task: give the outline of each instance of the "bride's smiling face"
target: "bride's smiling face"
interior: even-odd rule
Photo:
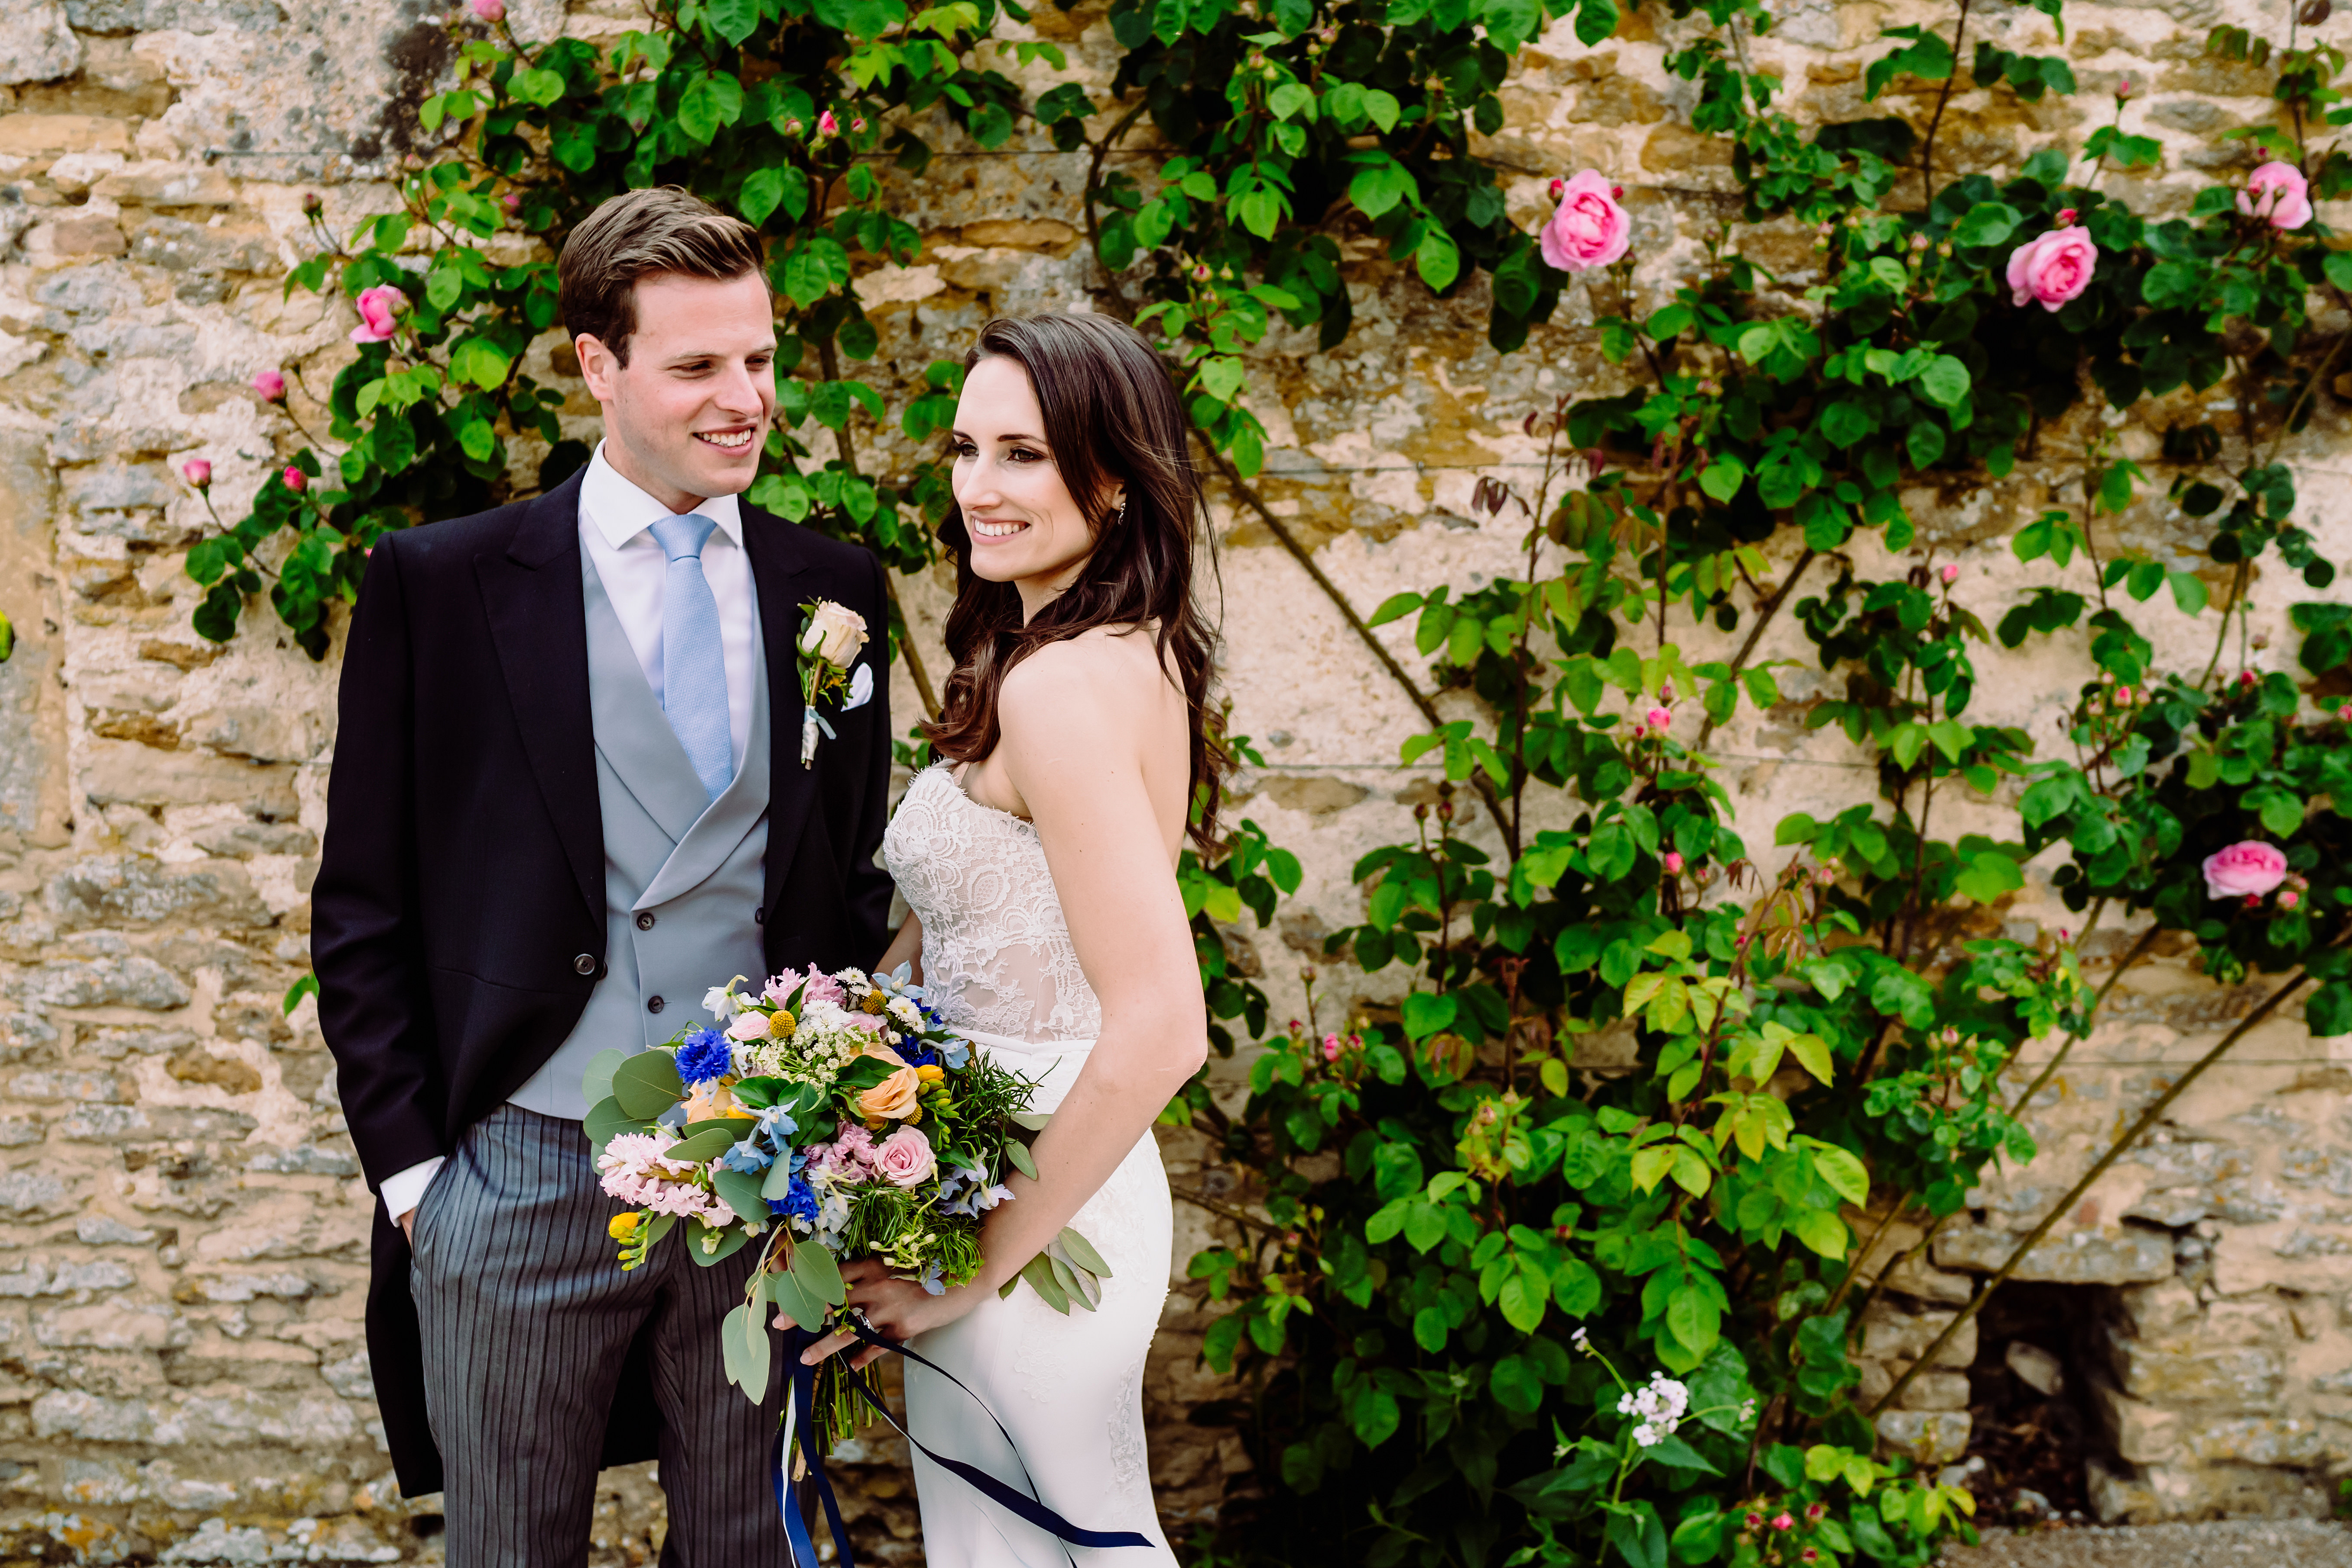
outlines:
[[[952,490],[971,538],[971,565],[984,580],[1016,584],[1028,615],[1072,584],[1095,545],[1095,531],[1067,485],[1045,437],[1045,422],[1025,367],[1013,358],[995,356],[983,359],[967,374],[952,434]]]

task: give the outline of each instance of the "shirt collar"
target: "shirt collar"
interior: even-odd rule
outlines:
[[[604,441],[599,441],[583,480],[580,503],[583,512],[609,547],[618,550],[648,531],[654,523],[673,515],[669,508],[619,473],[606,458]],[[742,525],[737,495],[730,494],[707,498],[693,510],[715,521],[716,531],[737,547],[742,545]]]

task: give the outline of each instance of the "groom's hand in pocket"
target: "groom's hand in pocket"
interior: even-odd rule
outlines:
[[[405,1237],[413,1248],[414,1243],[414,1230],[415,1220],[416,1209],[413,1207],[400,1215],[396,1222],[403,1231]]]

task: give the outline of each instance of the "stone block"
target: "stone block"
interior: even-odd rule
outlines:
[[[2064,1373],[2058,1358],[2049,1352],[2021,1340],[2011,1342],[2004,1353],[2005,1365],[2027,1386],[2046,1397],[2057,1394],[2064,1386]]]
[[[1958,1314],[1945,1311],[1909,1312],[1884,1297],[1870,1307],[1863,1321],[1862,1354],[1874,1359],[1908,1363],[1918,1359]],[[1978,1337],[1978,1321],[1972,1317],[1938,1352],[1933,1365],[1964,1370],[1975,1361]]]
[[[2094,1513],[2104,1523],[2145,1524],[2222,1518],[2326,1519],[2331,1510],[2325,1495],[2297,1472],[2237,1465],[2193,1466],[2112,1466],[2095,1455],[2086,1466],[2087,1490]]]
[[[1923,1372],[1906,1388],[1899,1407],[1905,1410],[1926,1411],[1963,1411],[1969,1408],[1970,1394],[1969,1379],[1965,1373],[1948,1370],[1930,1369]]]
[[[184,1006],[190,999],[189,988],[171,972],[151,959],[134,954],[114,954],[84,961],[61,960],[33,966],[7,984],[6,994],[32,1004],[72,1007],[127,1006],[161,1011]]]
[[[151,160],[130,163],[102,177],[92,189],[95,196],[162,207],[192,206],[231,206],[236,202],[236,187],[227,174],[218,168],[171,161]]]
[[[2168,1279],[2176,1272],[2172,1237],[2161,1231],[2126,1226],[2115,1227],[2091,1227],[2054,1233],[2035,1246],[2011,1277],[2019,1281],[2119,1285]],[[1942,1268],[1985,1273],[1995,1272],[2006,1263],[2022,1237],[1990,1227],[1969,1226],[1948,1228],[1932,1246],[1935,1261]]]
[[[2210,1411],[2253,1411],[2267,1407],[2280,1396],[2285,1385],[2285,1367],[2279,1352],[2266,1348],[2217,1346],[2195,1352],[2169,1351],[2130,1340],[2116,1340],[2110,1343],[2110,1362],[2124,1393],[2169,1407],[2195,1406]]]
[[[0,1173],[0,1213],[24,1218],[44,1218],[61,1213],[68,1207],[68,1189],[63,1181],[47,1172],[37,1170],[21,1170]]]
[[[2093,1406],[2110,1444],[2121,1457],[2137,1464],[2162,1462],[2179,1457],[2183,1419],[2179,1414],[2129,1397],[2105,1378],[2094,1377],[2089,1385]]]
[[[115,219],[100,216],[73,216],[35,225],[26,233],[22,244],[27,257],[37,266],[55,266],[104,259],[124,255],[129,242]]]
[[[167,866],[151,857],[128,854],[84,858],[50,879],[44,891],[48,908],[68,929],[95,926],[116,927],[151,925],[175,919],[229,927],[267,925],[271,916],[257,895],[244,868],[236,866]]]
[[[162,752],[132,742],[94,738],[88,742],[80,781],[83,791],[93,805],[128,804],[143,805],[218,804],[237,805],[264,816],[292,820],[299,818],[299,806],[293,786],[293,767],[284,764],[263,764],[194,752]]]
[[[73,76],[81,67],[83,47],[69,26],[64,9],[53,0],[22,0],[0,11],[0,86],[52,81]]]
[[[1964,1411],[1930,1411],[1902,1409],[1879,1413],[1874,1424],[1884,1444],[1924,1466],[1943,1465],[1958,1460],[1966,1452],[1973,1418]]]
[[[34,1341],[44,1347],[116,1351],[158,1352],[185,1339],[188,1331],[172,1307],[163,1303],[109,1300],[36,1311],[33,1320]]]

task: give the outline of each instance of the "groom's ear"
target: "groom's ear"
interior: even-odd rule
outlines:
[[[619,359],[600,339],[590,333],[583,332],[576,335],[573,345],[583,378],[591,395],[601,404],[610,403],[617,397],[616,376],[622,366]]]

